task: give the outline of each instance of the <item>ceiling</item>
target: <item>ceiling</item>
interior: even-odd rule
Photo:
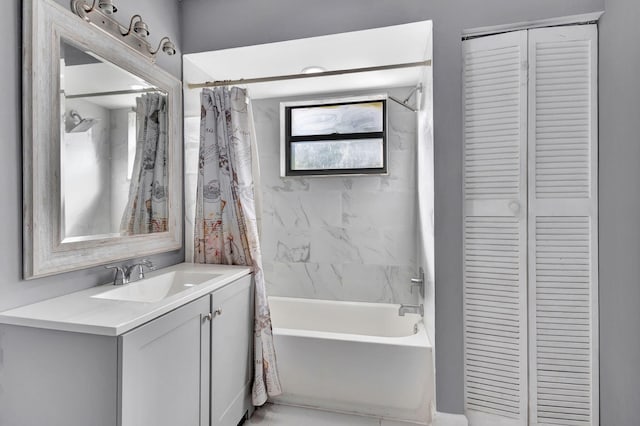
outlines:
[[[329,71],[379,66],[422,61],[432,59],[432,29],[431,20],[407,24],[280,42],[183,55],[183,78],[185,85],[185,115],[199,115],[199,89],[188,89],[187,84],[218,80],[232,80],[298,74],[306,67],[319,66]],[[253,99],[284,97],[322,93],[332,93],[380,88],[413,86],[419,84],[422,71],[420,67],[400,69],[262,83],[245,84]]]

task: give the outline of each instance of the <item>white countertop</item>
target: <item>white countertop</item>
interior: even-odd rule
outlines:
[[[215,278],[154,303],[148,303],[106,299],[91,297],[117,287],[110,284],[94,287],[55,298],[9,310],[0,313],[0,324],[6,324],[110,336],[118,336],[170,311],[212,292],[250,273],[250,268],[245,266],[209,265],[183,263],[147,273],[147,278],[173,271],[189,271],[218,274]],[[133,281],[130,285],[136,285]]]

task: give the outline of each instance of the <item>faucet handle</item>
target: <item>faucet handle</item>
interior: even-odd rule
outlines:
[[[420,267],[419,270],[419,276],[410,279],[411,287],[410,286],[410,291],[413,295],[413,287],[417,287],[421,296],[424,297],[425,293],[425,284],[424,271],[422,267]]]
[[[150,270],[154,270],[155,268],[151,260],[144,258],[146,259],[143,259],[139,262],[131,266],[131,268],[138,267],[138,279],[143,279],[145,278],[144,271],[144,267],[146,267]]]
[[[155,267],[150,259],[145,258],[140,261],[140,264],[145,266],[150,270],[155,270]]]
[[[106,269],[114,269],[115,273],[113,281],[113,285],[120,285],[125,283],[125,272],[123,268],[123,267],[116,265],[107,265],[103,267]],[[118,276],[120,273],[120,282],[118,282]]]

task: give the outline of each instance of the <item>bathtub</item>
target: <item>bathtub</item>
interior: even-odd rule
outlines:
[[[431,419],[431,408],[434,392],[432,349],[421,318],[416,314],[398,315],[398,305],[388,304],[345,302],[279,297],[271,296],[269,300],[272,318],[274,342],[283,394],[270,400],[274,403],[301,406],[427,424]]]

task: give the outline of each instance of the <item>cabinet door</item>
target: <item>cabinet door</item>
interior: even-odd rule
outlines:
[[[119,342],[119,367],[121,379],[119,389],[119,426],[209,426],[209,369],[210,323],[207,318],[210,311],[210,297],[205,296],[121,336]]]
[[[212,426],[236,426],[250,405],[253,350],[253,321],[252,276],[247,276],[213,293],[212,300],[213,319],[211,325],[211,382]]]

